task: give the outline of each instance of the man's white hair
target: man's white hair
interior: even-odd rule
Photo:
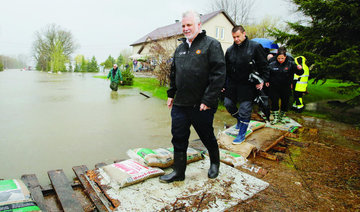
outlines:
[[[200,18],[200,14],[198,12],[191,10],[184,12],[182,16],[182,18],[189,17],[194,17],[194,21],[196,25],[201,22]]]

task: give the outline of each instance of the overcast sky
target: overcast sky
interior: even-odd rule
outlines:
[[[20,54],[28,55],[30,59],[32,44],[35,38],[34,33],[43,29],[48,25],[53,23],[59,26],[63,29],[71,31],[76,41],[81,47],[72,55],[83,54],[87,58],[95,56],[98,62],[102,62],[110,55],[117,57],[122,49],[131,49],[130,44],[155,29],[159,27],[174,23],[175,19],[181,19],[182,12],[192,9],[204,14],[210,11],[210,0],[100,0],[0,0],[0,55],[16,56]],[[267,15],[278,17],[285,22],[290,16],[290,7],[287,0],[256,0],[256,4],[254,8],[252,17],[256,20],[260,20]]]

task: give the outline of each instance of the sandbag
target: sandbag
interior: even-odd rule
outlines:
[[[248,129],[249,127],[252,131],[253,132],[266,126],[266,123],[257,121],[251,120],[249,124]]]
[[[226,164],[230,165],[234,167],[237,167],[242,165],[246,163],[247,161],[247,159],[240,155],[236,153],[223,149],[220,148],[219,150],[220,156],[220,161]]]
[[[21,180],[15,179],[11,179],[13,180],[0,180],[0,211],[40,211],[40,209],[32,199],[29,191],[25,185]]]
[[[134,148],[136,149],[131,149],[127,151],[127,154],[130,158],[135,160],[148,166],[165,168],[171,166],[173,163],[173,153],[170,151],[164,148],[160,148],[152,150],[153,149],[143,148]]]
[[[119,187],[123,187],[138,183],[145,180],[149,178],[155,177],[164,174],[164,171],[158,168],[148,167],[139,163],[134,160],[130,159],[123,161],[105,166],[102,168],[108,176],[112,182],[117,184]]]
[[[136,149],[131,149],[127,151],[127,155],[132,159],[138,162],[147,166],[165,168],[170,167],[173,163],[173,148],[160,148],[156,149],[140,148],[134,148]],[[196,150],[193,148],[189,147],[187,150],[187,164],[203,159],[203,157],[200,151]]]
[[[197,150],[193,148],[189,147],[188,146],[187,153],[187,164],[197,161],[202,160],[203,158],[203,156],[200,151]],[[174,151],[174,149],[173,148],[169,148],[167,149],[173,153]]]

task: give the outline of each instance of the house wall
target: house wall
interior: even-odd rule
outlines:
[[[178,36],[176,37],[171,37],[171,38],[158,41],[157,42],[164,48],[169,50],[170,51],[175,51],[176,48],[180,43],[177,39],[183,36]],[[149,55],[150,53],[151,43],[146,43],[143,50],[141,51],[141,55]],[[133,54],[139,53],[137,52],[142,48],[143,44],[141,44],[133,46]]]
[[[234,26],[231,23],[225,16],[223,13],[219,13],[219,14],[208,21],[204,24],[203,24],[202,28],[207,31],[207,35],[217,39],[221,44],[224,52],[225,53],[227,49],[228,48],[233,44],[233,40],[231,31]],[[222,40],[221,36],[216,37],[216,28],[223,29],[224,31],[224,36]]]
[[[202,25],[202,29],[206,30],[207,35],[217,39],[221,44],[224,52],[225,55],[225,53],[228,47],[229,47],[233,44],[233,40],[231,32],[233,26],[229,20],[227,19],[223,13],[220,13],[214,17],[206,22],[206,23]],[[176,40],[183,35],[175,37],[174,37],[167,39],[163,41],[159,41],[163,48],[173,48],[173,50],[171,49],[173,52],[177,46],[181,43],[180,42]],[[146,43],[144,48],[141,52],[142,55],[148,55],[149,53],[150,47],[150,43]],[[139,51],[143,44],[141,44],[133,46],[133,54],[135,54]],[[216,28],[220,29],[220,33],[222,29],[223,31],[223,38],[219,35],[217,38],[216,33]]]

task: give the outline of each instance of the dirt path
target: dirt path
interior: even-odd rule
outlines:
[[[303,143],[309,143],[308,147],[300,147],[289,144],[286,153],[276,153],[282,160],[278,162],[265,159],[258,157],[250,159],[254,163],[266,169],[269,172],[264,177],[256,176],[271,184],[265,191],[261,192],[249,200],[248,200],[227,211],[335,211],[360,211],[360,130],[354,128],[350,126],[338,123],[315,119],[308,117],[302,118],[299,116],[293,118],[305,126],[298,132],[299,138]]]

